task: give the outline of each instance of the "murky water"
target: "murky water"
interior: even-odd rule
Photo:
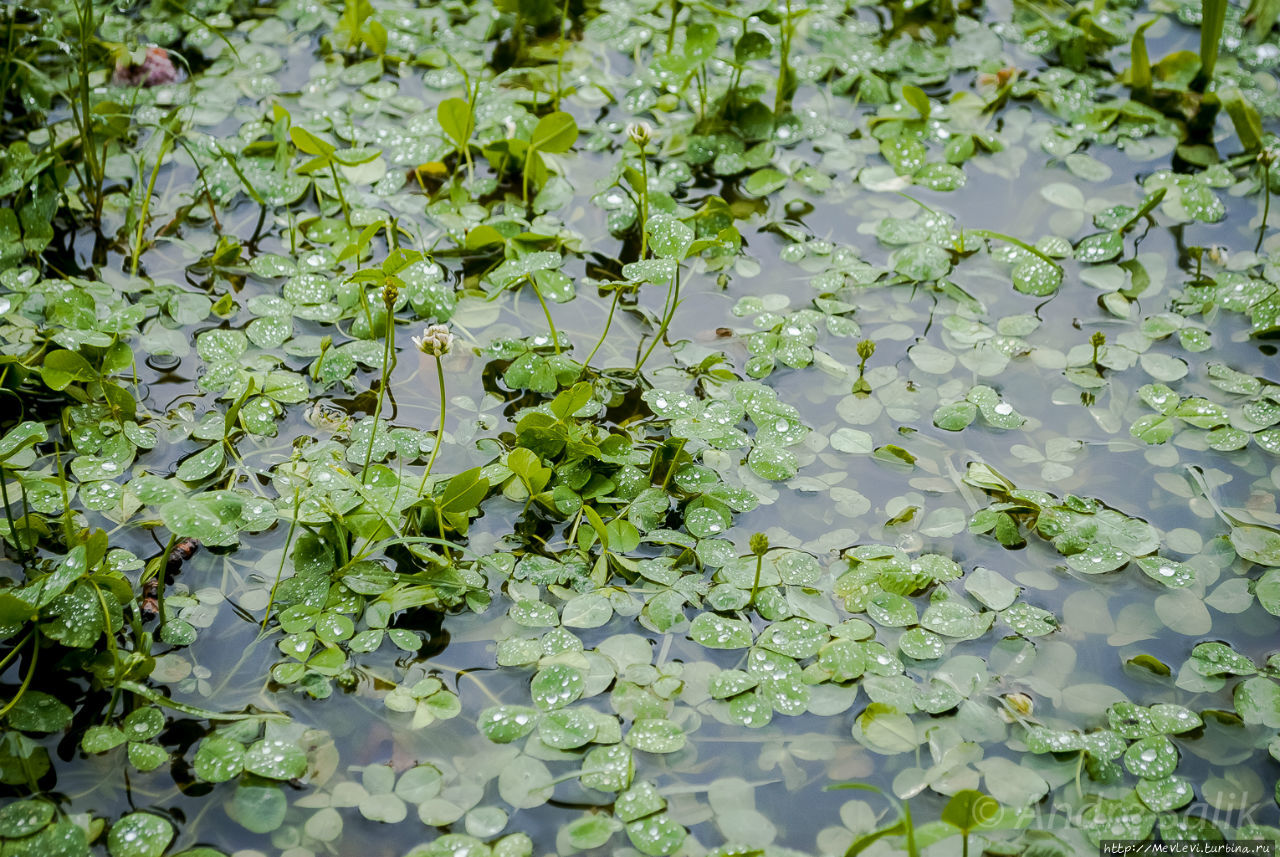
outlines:
[[[1087,733],[1105,726],[1113,702],[1176,703],[1204,714],[1206,725],[1176,736],[1178,771],[1218,810],[1233,788],[1244,794],[1255,824],[1280,825],[1265,731],[1235,716],[1231,688],[1191,691],[1175,682],[1194,644],[1215,639],[1262,665],[1274,648],[1275,620],[1250,590],[1260,570],[1237,557],[1188,469],[1204,470],[1222,507],[1256,509],[1263,523],[1275,523],[1276,459],[1254,446],[1219,452],[1190,431],[1156,447],[1129,435],[1129,425],[1146,412],[1138,387],[1165,378],[1183,395],[1210,395],[1212,360],[1275,383],[1274,350],[1239,313],[1222,312],[1208,322],[1213,351],[1193,354],[1174,335],[1151,343],[1126,366],[1106,364],[1093,388],[1069,383],[1063,371],[1098,330],[1113,350],[1133,342],[1142,319],[1164,313],[1198,268],[1190,247],[1225,247],[1226,258],[1253,250],[1260,197],[1222,195],[1226,214],[1218,223],[1179,222],[1160,211],[1125,235],[1122,260],[1141,260],[1152,282],[1118,315],[1106,300],[1131,271],[1062,259],[1063,287],[1048,297],[1012,290],[1009,269],[973,232],[944,249],[949,284],[892,274],[901,252],[877,231],[885,221],[951,217],[954,230],[987,230],[1024,241],[1089,235],[1091,218],[1113,205],[1138,205],[1144,179],[1171,162],[1164,146],[1087,147],[1109,177],[1086,182],[1041,148],[1027,129],[1061,121],[1030,100],[1003,108],[991,124],[1005,147],[965,163],[966,186],[944,193],[854,168],[880,158],[848,143],[875,109],[807,83],[798,108],[815,133],[780,159],[791,172],[824,164],[834,179],[822,193],[794,183],[758,199],[742,175],[718,176],[704,168],[672,194],[688,212],[721,198],[741,235],[742,256],[724,272],[691,263],[666,338],[647,363],[653,385],[678,390],[703,358],[721,353],[740,378],[754,350],[752,321],[734,311],[748,297],[779,316],[840,295],[857,335],[820,335],[816,365],[775,369],[765,381],[813,432],[796,447],[797,476],[768,482],[746,467],[743,449],[702,451],[700,460],[760,499],[721,535],[746,556],[752,532],[815,557],[823,572],[809,587],[787,586],[793,605],[831,593],[850,547],[878,544],[951,558],[967,572],[986,567],[1018,585],[1018,601],[1052,613],[1057,629],[1023,638],[1005,624],[945,643],[945,659],[900,656],[906,671],[844,684],[826,700],[751,729],[706,691],[712,674],[746,668],[762,647],[718,652],[693,641],[684,622],[663,633],[639,615],[648,583],[611,577],[612,619],[596,628],[564,629],[577,643],[513,666],[499,666],[499,640],[539,640],[549,629],[513,619],[518,585],[487,568],[493,604],[486,613],[403,610],[390,626],[420,632],[424,648],[358,654],[330,697],[317,699],[271,679],[282,635],[263,617],[272,580],[292,566],[293,530],[283,522],[230,548],[200,549],[169,585],[199,636],[191,646],[161,645],[153,683],[178,703],[229,712],[252,707],[285,713],[309,754],[308,776],[284,782],[287,820],[255,833],[230,820],[238,782],[201,782],[191,760],[209,724],[174,716],[157,739],[174,761],[153,774],[127,769],[119,756],[82,753],[79,736],[95,720],[88,704],[70,731],[45,738],[55,771],[37,784],[67,814],[113,818],[142,808],[171,819],[185,847],[201,844],[239,855],[398,854],[461,831],[485,841],[522,831],[538,854],[565,851],[564,828],[588,812],[613,818],[619,796],[579,784],[584,752],[528,738],[496,745],[475,726],[485,708],[527,704],[536,667],[637,633],[648,640],[655,659],[595,689],[582,706],[635,723],[637,709],[676,724],[689,741],[673,752],[636,752],[636,780],[656,783],[672,821],[691,832],[680,853],[697,854],[749,832],[767,846],[819,854],[848,847],[846,800],[877,797],[824,788],[850,779],[910,796],[918,823],[937,820],[952,793],[980,785],[975,768],[907,790],[903,783],[963,740],[1037,773],[1050,788],[1029,812],[1082,803],[1080,754],[1032,754],[1000,698],[1026,693],[1040,722]],[[414,185],[362,198],[386,205],[465,297],[451,323],[461,342],[441,363],[448,384],[440,474],[483,465],[513,440],[518,408],[538,401],[499,380],[504,366],[481,352],[493,340],[546,334],[544,310],[530,287],[485,301],[479,289],[497,262],[448,236],[458,215],[427,216]],[[618,302],[595,281],[637,259],[637,239],[611,234],[607,212],[590,201],[619,158],[603,134],[618,134],[633,112],[586,95],[560,105],[601,139],[565,158],[574,193],[555,210],[572,246],[559,269],[577,284],[576,296],[547,310],[581,360],[609,324],[593,367],[628,371],[653,340],[666,289],[650,283]],[[1033,532],[1014,550],[968,530],[968,518],[994,500],[962,479],[970,462],[987,462],[1019,488],[1092,498],[1151,525],[1200,579],[1188,590],[1169,590],[1136,568],[1098,575],[1073,572],[1061,552]],[[384,424],[434,432],[443,410],[433,360],[409,344],[419,325],[401,318],[389,377],[365,364],[329,392],[284,408],[273,435],[238,438],[235,484],[274,498],[273,474],[318,438],[348,439],[346,421],[369,419],[385,381]],[[374,109],[347,112],[352,103],[384,106],[407,137],[442,95],[418,70],[387,69],[375,96],[317,66],[323,47],[309,35],[281,32],[264,41],[281,54],[268,74],[227,81],[241,92],[233,110],[200,130],[228,140],[275,103],[357,137]],[[244,199],[217,212],[222,237],[237,236],[245,251],[217,275],[194,265],[218,240],[203,213],[145,251],[140,268],[149,283],[174,283],[187,295],[230,294],[241,309],[279,295],[282,280],[248,272],[250,258],[331,252],[305,230],[318,227],[311,191],[296,205],[263,209]],[[449,823],[379,823],[376,809],[334,795],[381,765],[398,773],[429,762],[453,778],[443,794],[462,808]],[[920,739],[912,751],[885,752],[850,738],[869,704],[895,704],[943,673],[986,662],[968,701],[911,715]],[[171,428],[228,405],[199,386],[209,365],[194,351],[150,356],[137,369],[141,406]],[[570,542],[562,521],[523,519],[521,501],[492,496],[470,528],[467,546],[479,556]],[[977,422],[957,434],[934,425],[934,411],[977,385],[991,386],[1027,423],[1008,432]],[[415,730],[382,702],[387,691],[433,675],[458,698],[459,714]],[[552,799],[519,807],[499,772],[534,759],[557,778]],[[158,172],[155,223],[174,216],[200,175],[179,163]],[[71,243],[80,271],[128,269],[128,248],[106,247],[86,231]],[[140,465],[164,477],[207,444],[173,430]],[[116,545],[148,558],[164,550],[164,537],[90,513]],[[939,106],[976,88],[969,65],[922,89]],[[334,324],[294,317],[291,336],[348,340],[358,320]],[[841,430],[904,449],[912,460],[836,449]],[[1162,25],[1148,36],[1153,58],[1195,44],[1187,28]],[[610,81],[641,77],[649,64],[602,47]],[[224,321],[212,315],[182,331],[193,342],[206,330],[251,330],[251,311]],[[326,806],[339,810],[342,834],[327,839],[306,825]],[[871,395],[851,395],[862,339],[877,344],[866,364]],[[283,371],[308,373],[314,352],[274,348]],[[894,654],[911,622],[876,627],[874,639]],[[1121,767],[1091,794],[1110,800],[1132,788]],[[617,403],[617,422],[648,418],[635,393]],[[786,617],[738,610],[758,635]],[[648,169],[685,167],[675,144]],[[1009,42],[1005,48],[1027,69],[1043,61]],[[629,553],[636,561],[665,554],[650,542]],[[17,659],[2,677],[16,687],[26,664]],[[623,838],[579,850],[616,854]],[[382,232],[372,238],[374,260],[390,251]],[[833,626],[851,615],[828,597]],[[1012,12],[996,4],[987,20],[1006,21]],[[1171,668],[1167,677],[1143,668],[1142,660]],[[880,11],[861,8],[855,17],[865,25]],[[917,595],[912,611],[942,596]],[[650,690],[665,675],[677,690]],[[1001,768],[983,769],[988,791]]]

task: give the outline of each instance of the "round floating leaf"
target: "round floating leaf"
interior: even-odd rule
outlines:
[[[278,828],[283,822],[288,806],[287,798],[282,790],[274,785],[262,785],[240,784],[227,808],[228,815],[247,830],[256,833],[268,833]]]
[[[650,236],[650,246],[656,255],[663,258],[679,261],[684,259],[695,238],[695,233],[690,227],[675,217],[664,214],[650,216],[647,226],[647,230]]]
[[[86,834],[83,828],[71,821],[57,821],[25,840],[13,843],[13,855],[38,855],[38,857],[86,857],[90,852]],[[224,857],[220,851],[212,855],[194,855],[194,857]]]
[[[1195,581],[1195,573],[1192,568],[1184,564],[1158,556],[1141,558],[1137,560],[1139,566],[1147,576],[1171,588],[1180,588],[1188,586]]]
[[[615,815],[626,823],[660,811],[666,807],[666,802],[651,783],[645,782],[640,782],[620,796],[615,803]]]
[[[1255,594],[1260,604],[1265,610],[1273,615],[1280,616],[1280,569],[1268,569],[1258,580],[1255,587]]]
[[[443,781],[443,776],[440,770],[434,765],[424,763],[409,769],[401,775],[394,788],[394,793],[403,800],[411,803],[418,804],[436,797],[441,792]]]
[[[718,509],[706,506],[699,506],[688,511],[684,520],[685,526],[692,535],[705,539],[717,536],[727,531],[730,524],[728,517]]]
[[[568,601],[561,612],[561,626],[572,628],[597,628],[606,624],[613,615],[613,606],[607,597],[598,593],[586,593]]]
[[[976,419],[978,412],[977,406],[967,401],[960,401],[939,407],[934,413],[932,420],[935,426],[950,431],[960,431],[969,426]]]
[[[593,814],[575,820],[562,828],[561,833],[570,849],[561,848],[561,853],[570,850],[576,851],[593,849],[605,845],[623,825],[608,815]]]
[[[601,791],[620,792],[630,786],[634,773],[632,753],[627,747],[619,745],[597,747],[588,752],[583,762],[583,771],[580,781],[583,786]]]
[[[874,444],[872,436],[866,432],[848,428],[839,428],[830,435],[830,442],[833,448],[841,452],[856,454],[870,454],[874,448]]]
[[[627,824],[626,831],[631,842],[640,852],[651,857],[660,857],[674,853],[683,843],[687,835],[686,829],[671,819],[665,811]]]
[[[533,700],[541,709],[548,710],[562,708],[580,698],[586,687],[586,681],[581,671],[566,664],[552,664],[538,671],[533,678],[531,684],[531,695]]]
[[[519,809],[527,809],[540,806],[550,799],[554,790],[554,779],[546,765],[541,761],[522,755],[504,767],[498,777],[498,789],[502,799],[512,806]]]
[[[892,254],[891,263],[894,271],[912,280],[923,282],[937,280],[945,276],[951,269],[951,260],[949,254],[936,244],[918,243],[901,248]]]
[[[497,743],[510,743],[529,734],[537,724],[539,713],[536,709],[525,706],[504,705],[485,709],[480,713],[477,723],[478,727],[489,739]]]
[[[717,649],[733,649],[749,647],[752,643],[753,639],[751,627],[745,620],[724,617],[714,613],[701,613],[691,623],[689,634],[690,638],[708,648]]]
[[[157,708],[149,706],[131,712],[123,721],[122,728],[129,741],[146,741],[156,737],[164,729],[165,719],[163,713]]]
[[[729,702],[729,717],[732,722],[750,728],[760,728],[767,725],[772,721],[774,706],[757,691],[751,691],[734,696]]]
[[[920,742],[920,736],[911,718],[891,706],[881,703],[872,703],[856,720],[853,731],[854,737],[874,752],[889,755],[914,751]]]
[[[994,614],[989,612],[977,613],[960,601],[942,601],[931,604],[921,617],[920,624],[923,628],[945,636],[963,639],[973,639],[983,634],[991,625],[994,619]]]
[[[1121,255],[1124,249],[1124,240],[1122,234],[1117,231],[1110,231],[1087,236],[1076,245],[1075,256],[1079,261],[1095,264],[1111,261]]]
[[[116,727],[107,725],[108,726],[92,726],[87,729],[81,741],[81,747],[87,753],[94,754],[106,752],[125,742],[127,738],[122,731]]]
[[[1224,675],[1253,675],[1258,671],[1253,662],[1248,658],[1238,653],[1223,643],[1210,642],[1199,644],[1193,648],[1187,667],[1200,675],[1209,677]]]
[[[759,682],[758,677],[739,670],[723,670],[712,677],[708,683],[708,691],[713,699],[727,699],[749,690],[757,686]]]
[[[538,724],[538,736],[545,744],[556,749],[567,750],[581,747],[589,743],[595,738],[597,729],[595,720],[584,711],[573,708],[548,712]]]
[[[882,592],[873,597],[867,605],[867,613],[870,618],[880,624],[887,627],[900,627],[916,624],[919,620],[914,604],[903,596],[888,592]]]
[[[1280,532],[1268,528],[1255,526],[1238,526],[1232,528],[1229,537],[1232,545],[1241,557],[1257,564],[1275,567],[1280,566]]]
[[[107,844],[111,857],[160,857],[173,839],[175,832],[169,821],[155,814],[144,812],[133,812],[123,817],[112,826],[108,834]]]
[[[999,804],[991,797],[972,789],[964,789],[952,796],[941,813],[941,820],[966,834],[986,822],[990,822],[997,817],[1000,811]]]
[[[254,743],[243,756],[243,764],[246,771],[271,779],[288,780],[301,777],[306,772],[307,762],[305,753],[293,743],[276,739],[266,739]]]
[[[1001,612],[1000,616],[1015,632],[1025,637],[1042,636],[1053,632],[1058,627],[1056,617],[1049,611],[1024,603],[1018,603]]]
[[[42,800],[21,800],[0,808],[0,837],[14,839],[28,836],[44,828],[53,819],[55,808],[52,803]]]
[[[626,742],[636,749],[653,753],[669,753],[678,751],[685,746],[686,736],[679,726],[666,720],[651,718],[635,720],[626,737]]]
[[[1067,564],[1075,571],[1086,574],[1104,573],[1114,571],[1124,566],[1130,559],[1129,554],[1118,548],[1110,545],[1096,543],[1091,545],[1082,552],[1071,556],[1067,558]]]
[[[787,449],[778,447],[756,445],[748,455],[748,465],[755,474],[761,478],[773,481],[782,481],[794,477],[798,471],[798,461],[794,453]]]
[[[1061,268],[1039,258],[1031,258],[1019,263],[1012,272],[1012,279],[1015,290],[1024,294],[1043,297],[1056,293],[1062,283],[1063,275]]]
[[[28,732],[43,732],[48,733],[60,731],[70,725],[73,714],[70,708],[52,695],[39,691],[29,690],[20,696],[8,713],[8,724],[15,729]]]
[[[964,590],[988,608],[994,610],[1003,610],[1013,604],[1020,590],[1018,586],[997,572],[984,567],[977,567],[964,577]]]
[[[1171,776],[1158,779],[1141,779],[1134,788],[1144,804],[1154,812],[1167,812],[1184,806],[1194,798],[1194,791],[1190,783],[1183,778]]]
[[[464,823],[470,837],[479,837],[488,839],[500,833],[507,825],[509,818],[508,814],[504,809],[494,806],[486,806],[473,809],[467,813]],[[482,843],[474,839],[468,839],[464,844],[471,847],[484,847]]]
[[[912,628],[903,633],[899,640],[899,648],[902,653],[916,660],[926,660],[938,658],[945,654],[946,646],[944,640],[935,634],[920,628]]]
[[[866,666],[866,657],[861,646],[853,640],[838,639],[823,647],[818,656],[818,664],[824,669],[830,672],[834,681],[841,682],[850,681],[862,675]]]
[[[1169,739],[1161,735],[1138,740],[1129,746],[1124,755],[1125,766],[1134,775],[1148,779],[1159,779],[1169,776],[1177,766],[1179,755],[1177,749]]]
[[[329,843],[338,840],[341,836],[344,825],[342,815],[335,809],[331,807],[325,807],[310,817],[305,823],[303,829],[307,836],[318,841]]]
[[[756,644],[765,649],[797,659],[803,659],[815,656],[827,638],[827,628],[824,624],[801,618],[793,618],[773,623],[760,634]]]
[[[131,764],[140,771],[146,772],[154,770],[169,760],[168,752],[162,747],[155,744],[138,742],[130,742],[128,746],[128,756]]]
[[[1237,685],[1233,693],[1236,711],[1247,724],[1260,724],[1273,729],[1280,728],[1280,685],[1269,679],[1257,676],[1245,680]]]
[[[407,818],[407,807],[404,801],[393,794],[380,793],[366,795],[358,802],[358,808],[362,816],[371,821],[390,824],[397,824]]]
[[[1204,723],[1199,715],[1183,706],[1169,703],[1157,703],[1148,710],[1153,729],[1165,734],[1177,734],[1200,728]]]
[[[203,739],[196,753],[193,764],[196,775],[207,782],[224,782],[237,776],[244,768],[245,746],[239,742],[215,735]]]
[[[1119,800],[1103,798],[1086,808],[1080,819],[1081,826],[1094,839],[1123,839],[1142,840],[1147,837],[1155,823],[1155,817],[1133,793]]]

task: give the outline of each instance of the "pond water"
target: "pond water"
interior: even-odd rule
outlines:
[[[0,481],[3,493],[0,855],[238,857],[614,854],[1079,854],[1109,839],[1279,839],[1280,393],[1274,336],[1280,325],[1279,55],[1273,2],[1029,4],[458,0],[421,7],[394,0],[73,4],[24,0],[5,11],[3,175],[0,179]]]

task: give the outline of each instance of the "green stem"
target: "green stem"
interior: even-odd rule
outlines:
[[[904,800],[902,806],[902,815],[905,822],[905,835],[907,848],[909,857],[919,857],[920,853],[915,840],[915,829],[909,804],[909,800]]]
[[[102,191],[102,173],[97,160],[97,151],[93,139],[92,113],[90,101],[88,45],[92,37],[93,11],[91,0],[77,0],[76,5],[79,20],[78,85],[80,102],[79,121],[82,151],[90,179],[90,187],[85,189],[94,191],[93,206],[95,222],[101,221]]]
[[[121,665],[118,647],[114,632],[111,627],[111,616],[101,589],[92,579],[86,580],[94,589],[103,618],[104,631],[107,641],[108,649],[111,655],[115,682],[119,682],[122,678],[121,673]]]
[[[142,697],[158,705],[198,718],[217,721],[278,720],[288,721],[292,718],[281,712],[271,712],[255,714],[225,714],[176,701],[147,686],[134,681],[125,681],[120,683],[121,689]]]
[[[444,538],[445,532],[442,514],[442,510],[440,506],[436,504],[435,509],[435,513],[437,528],[443,542],[442,548],[447,562],[452,562],[452,556]]]
[[[569,0],[564,0],[560,25],[560,38],[557,59],[553,109],[558,111],[560,107],[560,98],[563,61],[566,49],[566,27],[568,15]]]
[[[389,306],[386,310],[384,345],[381,379],[373,417],[373,423],[369,437],[363,466],[361,474],[361,485],[366,484],[371,461],[372,451],[376,438],[376,433],[386,391],[390,382],[390,358],[394,345],[394,316]]]
[[[294,512],[287,535],[285,544],[277,571],[277,575],[269,594],[269,600],[265,610],[261,625],[261,630],[265,631],[282,577],[287,556],[298,522],[300,506],[300,489],[295,484],[294,493]]]
[[[435,356],[440,398],[440,418],[434,446],[421,480],[418,493],[421,497],[423,493],[442,444],[445,426],[447,404],[446,399],[445,380],[440,355]]]
[[[614,294],[609,313],[606,320],[606,325],[602,333],[597,342],[583,364],[583,372],[584,374],[591,361],[605,340],[610,329],[619,300],[621,292],[621,288],[615,288]]]
[[[736,91],[740,83],[743,67],[737,66],[731,83],[721,104],[720,115],[722,119],[726,116],[730,104],[736,97]]]
[[[1057,260],[1030,244],[1007,234],[985,229],[969,229],[962,231],[985,238],[1002,240],[1012,244],[1036,256],[1057,269],[1061,268]]]
[[[634,372],[639,372],[659,342],[663,340],[670,322],[674,316],[675,310],[679,302],[680,282],[680,268],[678,263],[668,292],[667,300],[664,306],[664,315],[660,327],[646,352],[636,365]]]
[[[687,443],[687,438],[682,438],[675,450],[672,454],[662,481],[660,488],[666,490],[671,479],[676,470],[679,463],[679,456],[683,451]],[[757,569],[757,581],[759,572]]]
[[[16,528],[16,522],[13,516],[11,505],[7,489],[7,476],[4,468],[0,465],[0,496],[3,500],[4,509],[9,528],[10,535],[13,539],[18,554],[25,562],[27,558],[26,552],[19,540]]]
[[[640,151],[642,182],[642,186],[640,190],[641,202],[641,242],[640,260],[647,259],[647,224],[649,216],[648,176],[647,169],[647,154],[645,146],[641,146]]]
[[[330,172],[334,182],[335,190],[340,202],[342,209],[345,223],[349,227],[351,226],[350,215],[348,205],[341,187],[341,182],[338,175],[335,162],[330,160],[329,164]]]
[[[540,303],[548,324],[554,349],[557,356],[562,352],[559,343],[558,333],[553,321],[547,305],[535,281],[531,275],[527,281],[529,282],[539,303]]]
[[[1262,245],[1269,216],[1270,198],[1269,162],[1264,162],[1263,167],[1264,176],[1263,187],[1264,204],[1262,218],[1259,230],[1259,233],[1254,252],[1258,254]]]
[[[0,716],[7,714],[23,696],[28,688],[33,678],[38,658],[39,644],[40,635],[37,630],[34,634],[34,642],[31,655],[31,661],[29,665],[27,673],[15,697],[0,709]]]
[[[789,100],[785,92],[789,87],[790,71],[789,58],[793,25],[792,18],[791,0],[786,0],[786,8],[785,17],[780,27],[780,64],[778,82],[775,97],[774,117],[775,123],[782,114],[782,110]]]
[[[63,532],[63,543],[69,548],[74,545],[73,537],[74,533],[68,488],[68,482],[61,458],[61,447],[54,445],[54,452],[55,463],[58,475],[63,511],[60,521]]]
[[[22,638],[16,643],[13,646],[9,653],[5,655],[3,659],[0,659],[0,671],[1,673],[8,664],[21,650],[31,635],[35,633],[35,629],[33,625]]]
[[[164,134],[159,152],[150,177],[139,216],[132,253],[131,264],[131,275],[136,276],[138,267],[141,248],[150,202],[152,198],[159,170],[170,146],[170,134],[162,132]]]
[[[677,18],[680,6],[679,0],[670,0],[670,16],[666,42],[666,52],[671,53],[673,49],[677,22]]]
[[[759,587],[762,569],[763,555],[756,555],[756,567],[749,603],[754,606],[756,597]]]

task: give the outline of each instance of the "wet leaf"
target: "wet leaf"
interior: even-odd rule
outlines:
[[[108,834],[107,844],[111,857],[160,857],[174,837],[175,833],[171,824],[165,819],[153,814],[144,812],[134,812],[125,816],[112,825]]]

